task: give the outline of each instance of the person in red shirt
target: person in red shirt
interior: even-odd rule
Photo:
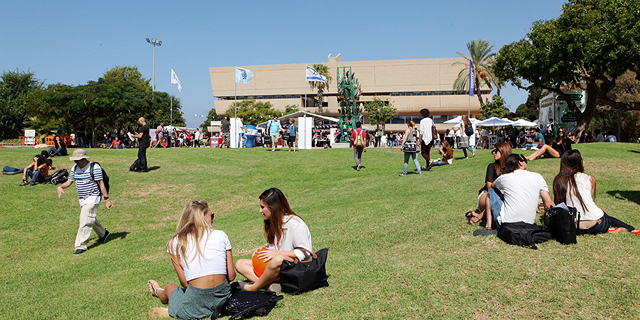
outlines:
[[[359,120],[356,124],[356,129],[352,131],[351,135],[351,139],[354,151],[354,157],[356,164],[356,170],[360,172],[362,153],[366,151],[366,147],[367,143],[366,138],[366,132],[361,128],[362,124]]]

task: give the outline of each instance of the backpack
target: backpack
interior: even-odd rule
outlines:
[[[60,169],[56,171],[53,174],[48,177],[47,178],[47,182],[51,184],[55,185],[66,182],[68,179],[69,174],[67,170],[65,169]]]
[[[542,219],[543,226],[550,231],[552,238],[562,244],[573,244],[577,243],[576,228],[576,222],[577,208],[564,206],[560,205],[550,208],[546,210]]]
[[[130,171],[136,171],[140,170],[140,163],[139,159],[136,159],[132,165],[130,167]]]
[[[356,136],[354,142],[354,146],[359,147],[364,147],[365,145],[364,130],[361,130],[359,134],[356,130]]]
[[[464,132],[466,136],[471,136],[475,133],[474,132],[472,124],[466,124],[465,127]]]
[[[236,286],[237,282],[232,284],[232,292],[231,296],[220,303],[211,315],[211,319],[216,319],[221,316],[231,316],[228,320],[234,320],[243,317],[248,318],[254,316],[266,316],[279,300],[283,299],[283,296],[276,295],[276,292],[266,291],[246,291],[242,290]]]
[[[541,226],[522,222],[517,222],[513,223],[501,223],[497,236],[504,241],[510,244],[528,247],[533,249],[537,249],[536,243],[541,243],[552,239],[550,232]]]
[[[105,186],[108,195],[110,189],[109,178],[106,172],[102,166],[100,166],[101,168],[103,180],[102,180]],[[98,162],[91,162],[90,167],[90,175],[92,180],[97,183],[95,179],[94,173],[93,173],[95,165],[96,164],[100,165],[100,163]],[[72,166],[72,171],[75,172],[77,165]]]

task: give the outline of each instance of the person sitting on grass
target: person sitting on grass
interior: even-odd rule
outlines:
[[[534,224],[538,207],[538,197],[542,198],[545,209],[555,205],[549,194],[546,182],[540,174],[527,171],[527,160],[523,155],[517,154],[511,154],[506,158],[505,163],[504,173],[495,180],[495,186],[488,191],[488,196],[485,205],[486,207],[485,212],[487,216],[486,228],[482,229],[477,235],[484,236],[497,233],[496,230],[504,223],[510,223],[523,222],[529,224]]]
[[[66,145],[62,139],[59,135],[55,135],[57,136],[54,136],[54,147],[53,147],[48,150],[48,154],[50,157],[59,156],[65,156],[69,153],[67,153]]]
[[[502,142],[495,144],[492,153],[495,162],[488,164],[485,177],[485,185],[479,190],[478,201],[478,213],[474,213],[473,211],[468,211],[465,215],[469,224],[472,225],[476,225],[485,218],[485,212],[488,190],[490,190],[494,187],[495,181],[504,171],[505,161],[508,156],[512,154],[512,149],[510,143],[505,142]]]
[[[260,196],[260,212],[263,217],[264,233],[267,239],[267,249],[256,253],[261,260],[269,262],[260,278],[255,274],[252,259],[238,259],[235,265],[238,272],[248,279],[252,283],[241,282],[240,285],[243,290],[250,291],[256,291],[271,284],[278,279],[281,265],[285,261],[292,261],[296,258],[300,261],[308,260],[311,254],[297,248],[302,248],[312,252],[311,234],[306,224],[290,207],[287,200],[282,191],[276,188],[272,188],[263,192]],[[277,288],[270,291],[278,291]]]
[[[536,148],[540,149],[545,143],[544,136],[540,133],[538,128],[532,128],[531,127],[530,132],[531,137],[526,139],[527,142],[523,146],[528,149],[534,148]]]
[[[442,159],[438,158],[438,159],[432,161],[429,165],[426,170],[429,171],[433,166],[437,166],[448,165],[452,164],[453,158],[453,149],[450,144],[448,140],[444,140],[446,141],[443,141],[442,146],[439,150],[439,153],[442,157]]]
[[[544,145],[532,154],[527,157],[528,161],[531,161],[542,157],[559,158],[567,151],[572,149],[571,147],[572,141],[567,137],[564,128],[558,129],[558,134],[557,138],[553,141],[552,145]]]
[[[168,309],[160,308],[152,308],[149,313],[152,318],[156,318],[168,315],[175,318],[184,319],[193,319],[208,318],[220,303],[231,295],[229,282],[234,280],[236,275],[233,265],[232,246],[225,232],[212,228],[213,214],[205,201],[191,201],[184,208],[177,226],[177,234],[170,239],[166,247],[180,282],[181,287],[170,283],[163,289],[156,280],[148,280],[149,291],[163,303],[168,305]]]
[[[577,234],[593,234],[627,232],[631,232],[640,236],[640,231],[629,225],[615,218],[610,216],[596,205],[594,201],[596,189],[596,179],[584,172],[584,161],[579,150],[570,150],[562,155],[560,170],[553,183],[554,199],[556,203],[564,202],[568,206],[576,207],[578,213],[576,218],[579,223],[577,226]]]
[[[22,178],[23,182],[20,186],[32,186],[38,183],[45,183],[48,175],[49,165],[46,159],[43,155],[34,155],[32,163],[23,169],[23,176]],[[31,178],[31,181],[28,179]]]

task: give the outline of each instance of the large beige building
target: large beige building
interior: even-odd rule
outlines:
[[[341,62],[339,55],[336,59],[329,56],[329,62],[322,63],[328,67],[333,79],[324,94],[324,102],[323,115],[339,117],[336,77],[337,67],[350,67],[361,85],[362,91],[360,102],[372,101],[376,96],[384,100],[388,99],[400,113],[386,126],[387,130],[404,130],[409,119],[419,120],[419,109],[428,108],[437,123],[441,123],[450,117],[467,113],[469,105],[473,116],[479,114],[480,105],[476,96],[469,98],[468,93],[453,91],[453,84],[463,66],[451,64],[457,61],[467,63],[465,59],[459,58]],[[233,104],[236,94],[238,100],[253,98],[257,101],[268,101],[277,109],[283,111],[287,105],[295,105],[304,111],[305,103],[305,91],[307,96],[307,111],[318,113],[315,103],[316,92],[311,89],[305,79],[305,65],[313,66],[314,62],[298,64],[247,66],[240,66],[252,71],[255,75],[248,85],[241,83],[235,84],[235,67],[227,67],[209,68],[213,94],[217,99],[214,104],[218,114],[222,114]],[[487,89],[482,87],[483,97],[491,98]]]

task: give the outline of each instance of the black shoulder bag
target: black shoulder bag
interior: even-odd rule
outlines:
[[[576,207],[555,206],[546,210],[542,219],[543,226],[551,232],[551,237],[562,244],[573,244],[577,243],[576,221],[577,220],[579,224],[579,218],[576,219],[577,211]]]
[[[312,260],[300,261],[296,258],[294,262],[287,261],[283,261],[279,275],[282,292],[294,295],[328,286],[328,277],[326,272],[325,265],[329,248],[322,249],[315,253],[303,248],[295,248],[302,250],[311,254]]]

